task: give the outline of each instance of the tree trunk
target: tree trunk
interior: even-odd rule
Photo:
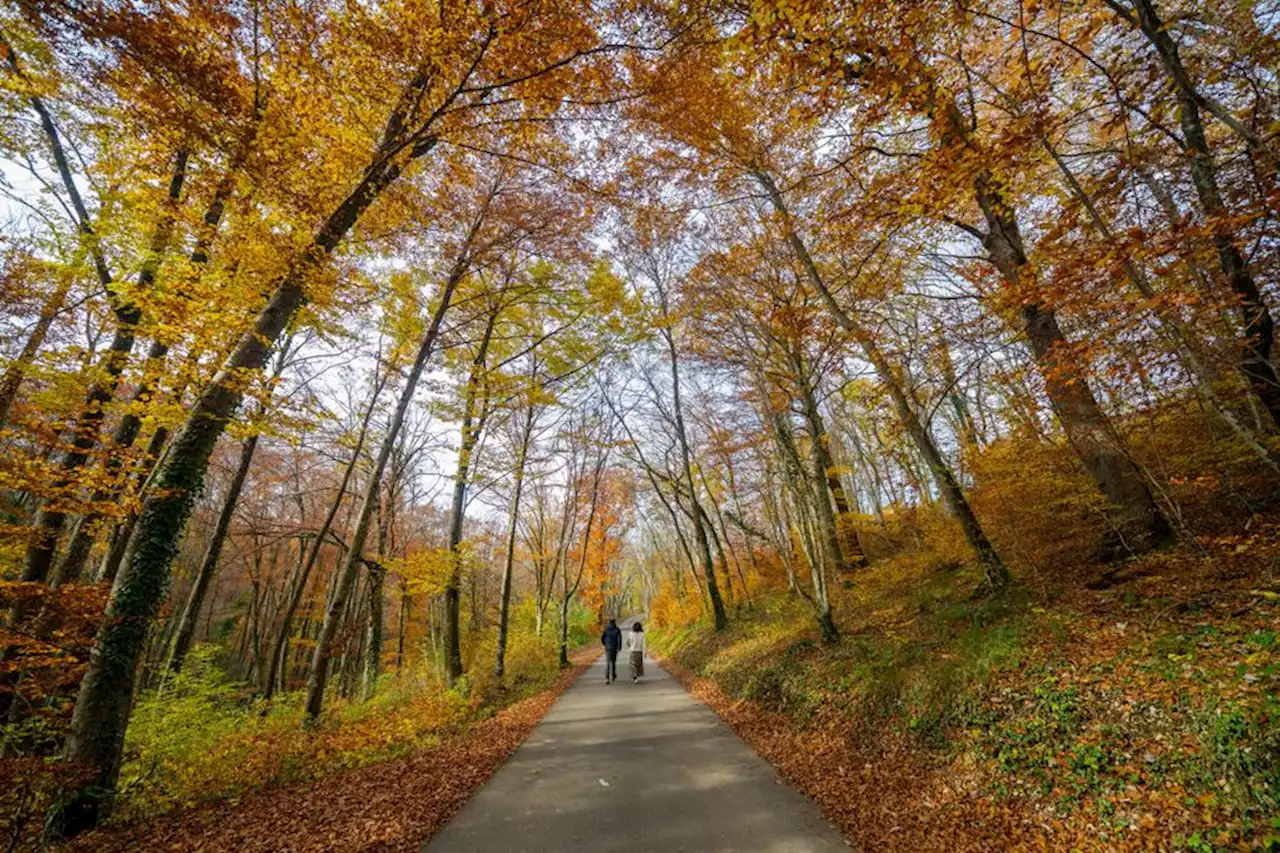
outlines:
[[[305,284],[384,189],[398,179],[404,164],[380,155],[373,160],[357,186],[325,221],[308,247],[277,282],[252,328],[242,337],[212,381],[192,407],[187,420],[172,442],[171,450],[142,509],[134,536],[93,647],[74,709],[64,757],[94,768],[94,776],[51,814],[46,833],[52,837],[74,835],[95,826],[117,781],[139,659],[150,625],[163,599],[172,561],[215,444],[241,400],[242,374],[262,369],[271,348],[305,299]],[[412,153],[418,157],[424,152],[418,146]]]
[[[1133,0],[1140,28],[1154,47],[1177,95],[1179,119],[1192,182],[1209,224],[1220,267],[1238,302],[1244,333],[1242,371],[1271,417],[1273,429],[1280,425],[1280,379],[1270,361],[1275,321],[1237,243],[1237,237],[1218,183],[1217,170],[1201,118],[1201,106],[1213,106],[1198,92],[1181,60],[1177,45],[1158,13],[1152,0]],[[1250,151],[1266,154],[1266,149],[1228,112],[1219,108],[1212,112],[1250,142]]]
[[[838,575],[848,575],[865,563],[854,526],[853,511],[839,477],[839,472],[831,453],[828,433],[820,411],[814,389],[807,374],[803,360],[799,354],[794,353],[793,363],[797,371],[797,383],[800,393],[800,404],[810,433],[812,458],[818,491],[820,524],[825,528],[830,523],[830,532],[824,530],[824,535],[834,538],[839,558],[832,564]],[[829,500],[834,501],[836,512],[832,515]]]
[[[730,573],[730,561],[742,587],[741,594],[741,604],[749,607],[751,602],[746,579],[742,567],[742,562],[733,544],[726,524],[725,515],[708,482],[704,470],[699,469],[699,474],[718,523],[719,536],[723,546],[720,550],[726,576]],[[728,580],[726,586],[727,591],[731,584]],[[726,561],[725,548],[729,553]]]
[[[508,515],[508,528],[505,547],[499,606],[494,675],[496,683],[502,683],[505,673],[505,654],[508,641],[508,626],[518,520],[526,463],[534,425],[534,405],[531,399],[526,401],[524,422],[522,427],[513,480],[512,493]]]
[[[33,522],[21,577],[25,581],[45,581],[49,577],[57,546],[67,514],[60,506],[98,442],[101,425],[106,415],[105,407],[113,399],[133,348],[142,311],[135,302],[113,294],[112,305],[117,325],[112,341],[98,366],[101,376],[93,381],[74,425],[72,443],[59,465],[59,472],[50,487],[50,492]],[[187,151],[178,150],[169,186],[166,207],[151,237],[148,255],[137,276],[136,290],[144,294],[153,284],[161,260],[169,244],[177,211],[177,205],[186,175]],[[136,436],[138,422],[129,426]]]
[[[1143,474],[1124,451],[1087,385],[1082,380],[1070,378],[1074,370],[1064,366],[1063,358],[1070,360],[1069,347],[1059,327],[1054,312],[1042,310],[1033,304],[1025,304],[1021,311],[1030,345],[1040,364],[1047,391],[1055,411],[1080,459],[1109,504],[1105,511],[1112,527],[1103,555],[1113,557],[1144,552],[1167,543],[1172,538],[1172,531],[1156,504]]]
[[[388,530],[393,510],[384,502],[379,505],[378,512],[376,546],[377,561],[369,565],[369,574],[367,603],[368,607],[365,644],[367,649],[363,678],[363,697],[369,699],[375,694],[381,671],[381,658],[383,642],[385,581],[386,571],[383,565],[387,551]],[[394,493],[389,495],[389,500],[394,500]]]
[[[597,514],[602,477],[608,454],[608,448],[601,448],[593,473],[592,491],[588,509],[588,514],[583,534],[581,550],[574,582],[570,586],[567,566],[562,567],[562,584],[559,664],[562,669],[570,667],[568,652],[568,615],[570,602],[580,586],[588,556],[591,534]],[[567,549],[562,549],[560,559],[563,561],[567,553]],[[575,507],[577,494],[576,488],[573,492]]]
[[[444,649],[446,682],[451,686],[463,675],[460,629],[461,546],[463,535],[472,454],[483,429],[485,414],[477,415],[476,408],[486,367],[487,355],[500,308],[491,307],[483,337],[472,360],[466,388],[457,465],[451,507],[448,545],[451,564],[449,580],[444,593],[445,619]],[[487,399],[483,405],[487,410]]]
[[[402,577],[401,582],[400,604],[398,616],[396,668],[398,672],[403,668],[405,660],[406,636],[407,630],[411,617],[411,610],[413,602],[412,596],[407,592],[406,583]]]
[[[307,720],[314,720],[322,710],[324,690],[329,676],[329,659],[332,652],[332,644],[363,560],[363,554],[373,510],[377,502],[383,474],[421,376],[437,342],[441,326],[457,286],[467,272],[466,254],[460,256],[444,285],[439,302],[420,344],[415,361],[407,378],[369,478],[348,548],[348,553],[327,607],[326,616],[319,634],[307,686],[306,713]]]
[[[259,438],[255,432],[243,444],[237,469],[229,486],[223,506],[184,607],[167,664],[169,670],[176,674],[181,671],[186,655],[192,644],[198,619],[204,602],[205,595],[217,569],[223,544],[231,526],[238,500],[248,475]]]
[[[1173,535],[1168,523],[1156,504],[1143,473],[1125,451],[1084,376],[1079,371],[1054,311],[1031,299],[1034,274],[1026,257],[1017,217],[986,168],[979,168],[973,179],[973,192],[988,228],[981,238],[986,252],[1004,281],[1006,290],[1020,301],[1022,325],[1043,379],[1046,392],[1070,442],[1100,491],[1108,500],[1107,516],[1112,528],[1105,547],[1111,556],[1143,552],[1168,543]],[[965,120],[954,100],[948,99],[937,105],[932,114],[941,145],[972,149]]]
[[[720,631],[728,626],[727,615],[715,576],[714,563],[707,534],[700,517],[701,509],[698,503],[692,469],[693,463],[683,418],[680,389],[679,360],[672,330],[664,326],[663,335],[668,352],[670,372],[672,379],[672,407],[677,443],[680,450],[682,473],[693,509],[692,521],[698,553],[701,557],[704,576],[713,613],[715,630]],[[668,315],[665,290],[661,294],[664,320]]]
[[[1152,307],[1159,328],[1163,330],[1171,348],[1180,358],[1191,379],[1196,391],[1213,414],[1265,464],[1280,474],[1280,463],[1272,451],[1259,441],[1258,437],[1241,423],[1229,406],[1220,399],[1214,387],[1214,379],[1198,353],[1193,334],[1175,313],[1165,308]],[[1086,211],[1099,234],[1108,241],[1113,241],[1113,231],[1066,162],[1048,141],[1043,140],[1044,146],[1060,169],[1069,188]],[[1120,263],[1126,278],[1141,297],[1154,306],[1159,306],[1159,301],[1144,272],[1131,257],[1126,256]]]
[[[725,596],[732,604],[735,598],[730,565],[720,533],[716,530],[716,525],[699,501],[694,507],[699,516],[700,522],[708,533],[710,542],[719,561],[725,580]]]
[[[806,558],[809,564],[812,595],[807,594],[789,577],[792,588],[813,607],[824,643],[838,643],[838,634],[831,611],[823,563],[830,563],[834,567],[841,564],[842,558],[824,475],[816,469],[811,473],[804,466],[790,425],[782,407],[774,405],[763,376],[757,376],[758,390],[765,408],[765,415],[772,428],[773,438],[785,466],[791,473],[791,490],[800,504],[796,508],[802,524],[801,532]],[[821,552],[814,546],[813,537],[804,524],[806,507],[813,507],[821,535]]]
[[[768,195],[783,224],[788,239],[810,282],[814,286],[833,318],[860,345],[888,391],[902,425],[926,461],[948,507],[959,523],[983,574],[984,586],[994,591],[1004,588],[1010,582],[1009,574],[972,510],[957,479],[937,448],[931,435],[916,413],[901,383],[877,344],[836,301],[794,226],[780,191],[768,173],[757,172],[755,176]]]
[[[559,616],[559,631],[558,662],[560,669],[567,669],[570,665],[567,649],[568,645],[568,629],[569,607],[572,594],[566,590],[560,597]],[[567,571],[562,579],[567,587]]]
[[[100,564],[95,576],[95,582],[109,586],[113,584],[136,526],[138,512],[132,512],[114,528],[109,547]],[[162,455],[169,437],[169,431],[164,427],[158,427],[152,437],[145,454],[143,467],[135,476],[135,488],[138,494],[144,494],[162,460]]]

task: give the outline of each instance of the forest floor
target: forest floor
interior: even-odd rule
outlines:
[[[173,812],[158,818],[94,832],[54,848],[65,853],[106,853],[141,850],[300,853],[311,851],[417,851],[463,805],[473,792],[508,758],[558,699],[599,654],[590,648],[572,654],[573,663],[548,688],[504,707],[477,722],[441,736],[438,745],[389,760],[327,775],[319,779],[255,792],[237,800]]]
[[[776,593],[751,603],[721,634],[696,626],[655,631],[654,645],[666,666],[799,789],[814,798],[860,850],[877,851],[1102,850],[1280,851],[1280,527],[1274,519],[1243,538],[1204,540],[1129,562],[1119,571],[1087,566],[1068,577],[1024,579],[1024,586],[997,600],[971,600],[976,578],[950,564],[884,562],[863,570],[841,594],[839,645],[821,648],[812,617],[794,598]]]

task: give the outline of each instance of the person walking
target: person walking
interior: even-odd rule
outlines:
[[[645,639],[641,623],[636,620],[627,636],[626,643],[630,656],[630,670],[633,684],[637,683],[644,674],[644,667]]]
[[[605,650],[606,664],[606,684],[610,684],[617,680],[617,657],[623,642],[622,632],[616,623],[616,619],[609,619],[601,639],[602,644]]]

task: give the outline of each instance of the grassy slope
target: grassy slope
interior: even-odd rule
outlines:
[[[817,798],[863,850],[903,850],[1280,850],[1280,593],[1270,569],[1280,551],[1280,529],[1274,525],[1252,537],[1248,548],[1165,552],[1132,563],[1104,590],[1073,582],[1056,589],[1019,590],[998,601],[969,601],[975,579],[962,570],[885,561],[865,571],[845,594],[839,617],[843,642],[820,649],[812,618],[792,599],[777,593],[742,614],[722,636],[700,627],[658,629],[654,645],[720,713],[797,784]]]

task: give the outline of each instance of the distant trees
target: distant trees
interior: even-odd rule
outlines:
[[[5,235],[0,243],[0,538],[5,725],[47,713],[58,736],[18,746],[48,758],[52,743],[91,776],[53,815],[52,836],[93,827],[114,794],[136,693],[169,683],[198,642],[218,642],[221,666],[268,698],[306,686],[305,717],[314,721],[334,699],[374,696],[387,664],[428,671],[445,685],[504,684],[516,640],[569,665],[575,621],[646,610],[723,627],[775,587],[809,608],[822,641],[835,644],[866,572],[886,553],[932,542],[972,570],[977,594],[999,594],[1036,565],[1008,524],[1011,506],[1079,532],[1078,549],[1112,561],[1161,548],[1185,533],[1170,456],[1146,449],[1173,422],[1197,440],[1191,474],[1277,467],[1280,384],[1272,360],[1276,269],[1275,41],[1252,7],[1132,0],[1063,4],[774,2],[616,7],[575,1],[353,8],[32,1],[0,14]]]

